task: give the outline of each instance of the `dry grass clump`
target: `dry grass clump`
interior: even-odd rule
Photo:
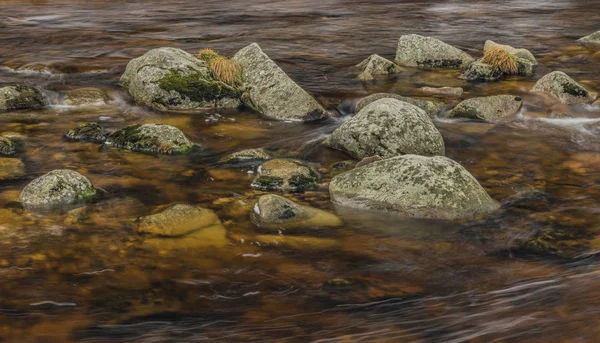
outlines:
[[[221,56],[218,56],[210,61],[210,68],[215,79],[225,83],[232,86],[239,86],[242,82],[242,66],[237,62]]]
[[[501,48],[496,48],[485,53],[483,57],[482,62],[483,63],[491,65],[495,67],[500,71],[505,74],[518,74],[518,63],[515,57]]]
[[[207,62],[219,56],[217,52],[216,52],[212,49],[208,48],[204,48],[204,49],[199,50],[198,54],[195,56],[199,59],[206,60]]]

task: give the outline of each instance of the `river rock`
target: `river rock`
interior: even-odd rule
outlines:
[[[410,217],[447,219],[466,218],[496,210],[499,206],[487,193],[472,175],[459,164],[452,160],[442,156],[429,157],[413,155],[404,155],[378,161],[336,176],[331,182],[329,188],[331,199],[335,204],[356,208],[394,212]]]
[[[83,88],[68,90],[64,92],[63,99],[63,103],[70,106],[97,105],[105,105],[111,100],[107,93],[103,90],[97,88],[93,88]]]
[[[465,100],[460,103],[452,110],[448,113],[447,117],[452,118],[460,117],[464,118],[484,120],[490,122],[498,122],[507,117],[515,115],[521,107],[523,102],[521,97],[510,95],[499,95],[497,96],[478,97]]]
[[[358,113],[365,107],[371,103],[380,99],[386,98],[390,98],[399,100],[413,105],[420,108],[427,113],[430,117],[434,117],[438,113],[444,108],[444,104],[442,102],[421,100],[390,93],[375,93],[362,98],[358,101],[355,108],[355,112]]]
[[[587,48],[593,50],[600,50],[600,31],[591,34],[587,36],[583,37],[578,40],[578,42],[585,46]]]
[[[268,118],[278,120],[307,122],[327,118],[328,114],[318,102],[298,85],[273,61],[262,51],[258,44],[254,43],[236,53],[233,59],[242,65],[244,86],[248,91],[242,99],[246,105],[252,108]]]
[[[271,194],[260,196],[254,207],[252,217],[254,222],[261,227],[278,229],[283,228],[287,229],[294,228],[323,227],[331,227],[340,226],[342,223],[338,217],[328,212],[307,206],[300,205],[279,195]]]
[[[498,69],[491,65],[481,62],[481,58],[472,63],[459,77],[460,79],[472,81],[494,81],[499,79],[502,77],[502,73]]]
[[[21,192],[19,199],[25,209],[50,209],[82,202],[92,199],[96,194],[96,190],[87,178],[73,170],[61,169],[54,170],[31,181]]]
[[[120,82],[122,86],[126,87],[137,104],[149,107],[160,111],[179,110],[189,110],[203,108],[213,108],[226,107],[237,108],[240,104],[241,91],[224,83],[214,79],[207,62],[199,59],[181,49],[166,47],[151,50],[140,57],[134,59],[129,62],[124,73],[121,77]]]
[[[71,129],[67,132],[65,136],[68,140],[77,141],[83,141],[99,143],[103,143],[106,139],[106,135],[104,129],[96,122],[90,122],[86,123],[82,123],[78,124],[75,128]]]
[[[36,88],[22,85],[15,85],[9,86],[0,87],[0,112],[21,109],[35,109],[43,107],[49,104],[47,97],[42,92]]]
[[[328,137],[324,144],[330,147],[347,152],[353,157],[359,159],[369,156],[378,155],[385,158],[406,154],[416,154],[429,156],[434,155],[444,155],[445,151],[443,138],[434,125],[430,117],[421,109],[406,102],[390,98],[383,98],[368,105],[352,118],[345,122]]]
[[[390,61],[376,54],[370,56],[355,67],[361,71],[357,78],[363,81],[368,81],[387,76],[396,74],[402,71],[402,68]]]
[[[530,61],[533,65],[537,65],[537,61],[534,56],[529,50],[522,48],[515,48],[509,45],[498,44],[491,40],[487,40],[484,44],[484,53],[496,49],[501,49],[516,57],[524,59]]]
[[[368,164],[382,160],[382,159],[379,155],[375,155],[373,156],[369,156],[362,159],[357,163],[356,163],[355,167],[358,168],[364,166]]]
[[[563,72],[559,71],[554,71],[539,79],[530,91],[533,92],[546,93],[557,99],[564,104],[588,104],[593,102],[594,98],[590,92]]]
[[[464,68],[475,60],[465,52],[457,48],[432,37],[426,37],[414,34],[401,36],[398,43],[395,61],[398,65],[412,67],[437,68]]]
[[[178,128],[169,125],[159,124],[135,124],[118,130],[109,135],[104,144],[107,147],[114,147],[127,150],[153,154],[157,153],[164,154],[171,154],[184,153],[190,151],[194,146]]]
[[[421,87],[419,90],[423,93],[429,95],[447,97],[461,97],[463,94],[463,89],[460,87]]]
[[[211,210],[187,204],[175,204],[160,212],[152,215],[138,218],[136,224],[136,231],[143,233],[147,233],[160,236],[167,236],[171,237],[184,235],[189,233],[195,231],[222,225],[220,220],[215,213]]]
[[[253,188],[263,190],[273,190],[299,192],[306,190],[317,189],[318,175],[315,170],[301,161],[293,159],[274,159],[264,163],[259,167],[258,174],[251,185]]]
[[[23,162],[17,158],[8,158],[0,157],[0,180],[7,180],[19,178],[25,176],[25,170]]]
[[[0,136],[0,156],[11,156],[15,154],[15,144],[8,138],[4,136]]]
[[[259,164],[272,158],[263,148],[258,148],[256,149],[247,149],[232,153],[220,159],[219,162],[220,164],[229,165],[242,166]]]

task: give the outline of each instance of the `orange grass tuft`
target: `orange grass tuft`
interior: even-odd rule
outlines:
[[[518,74],[518,63],[515,57],[509,53],[502,49],[496,48],[485,53],[482,60],[483,63],[491,65],[495,67],[500,71],[505,74]]]

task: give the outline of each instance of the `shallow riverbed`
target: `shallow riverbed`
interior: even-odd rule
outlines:
[[[17,153],[26,170],[17,180],[0,181],[0,342],[309,342],[489,342],[555,342],[596,341],[600,336],[600,266],[595,255],[600,247],[600,135],[599,106],[563,106],[545,98],[528,94],[535,81],[552,70],[562,70],[595,92],[600,91],[600,56],[576,44],[576,39],[600,29],[600,3],[591,1],[504,1],[499,4],[477,1],[227,1],[27,1],[7,0],[0,3],[0,66],[0,84],[23,83],[43,88],[54,104],[43,110],[0,113],[0,132],[10,131],[24,136]],[[514,119],[497,125],[439,118],[434,122],[444,137],[447,156],[463,164],[504,208],[478,222],[452,222],[409,219],[332,207],[327,190],[286,195],[297,201],[337,213],[344,221],[343,228],[279,232],[260,230],[249,219],[249,209],[261,193],[250,188],[255,168],[220,169],[215,163],[224,155],[244,148],[269,147],[276,156],[303,158],[319,169],[322,183],[331,178],[329,165],[350,158],[319,143],[348,117],[354,101],[367,94],[382,91],[420,97],[417,88],[424,86],[463,86],[466,98],[507,93],[523,96],[524,106]],[[207,46],[229,56],[251,42],[258,42],[264,51],[336,116],[322,122],[303,124],[269,121],[250,111],[207,111],[196,113],[158,113],[136,106],[117,82],[128,61],[154,47],[173,46],[193,53]],[[480,57],[485,39],[530,49],[540,62],[534,77],[513,77],[494,83],[470,83],[456,79],[458,70],[407,70],[394,79],[372,83],[358,82],[349,68],[374,53],[393,59],[399,35],[410,33],[434,36]],[[92,143],[66,142],[62,136],[77,123],[98,120],[110,131],[133,123],[166,123],[180,128],[188,138],[209,148],[206,152],[183,156],[154,156],[99,147]],[[224,248],[153,243],[132,230],[132,220],[170,203],[190,203],[215,210],[229,231]],[[21,189],[31,180],[58,167],[73,169],[87,176],[101,191],[101,199],[88,206],[88,218],[77,224],[67,212],[41,215],[23,211],[15,201]],[[106,90],[112,99],[107,105],[87,107],[67,106],[60,101],[64,90],[91,86]],[[46,64],[51,73],[17,73],[12,70],[30,64]],[[448,109],[461,100],[445,100]]]

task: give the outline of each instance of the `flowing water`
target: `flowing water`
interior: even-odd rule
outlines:
[[[562,70],[594,91],[600,91],[600,56],[575,44],[575,39],[600,29],[600,1],[572,1],[281,1],[3,0],[0,7],[0,84],[21,83],[42,87],[54,103],[48,109],[0,114],[0,132],[11,131],[23,136],[17,156],[24,164],[26,174],[13,181],[0,181],[0,342],[435,342],[583,342],[600,340],[600,265],[595,254],[600,248],[600,169],[599,106],[558,106],[551,100],[526,93],[536,80],[551,70]],[[299,202],[338,213],[345,225],[337,229],[308,229],[301,232],[265,232],[253,225],[248,216],[254,200],[262,193],[251,190],[252,168],[220,169],[214,163],[227,153],[250,147],[270,147],[277,155],[298,157],[316,165],[324,183],[331,179],[329,165],[349,157],[318,144],[350,115],[353,102],[366,94],[383,91],[418,97],[417,87],[455,85],[465,88],[465,97],[510,93],[524,97],[524,107],[515,119],[496,125],[438,118],[435,122],[445,139],[448,156],[466,167],[504,208],[477,223],[419,220],[333,208],[325,190],[286,195]],[[301,124],[268,121],[251,112],[158,113],[136,106],[117,82],[128,61],[154,47],[173,46],[192,52],[207,46],[229,56],[254,41],[296,81],[337,115],[323,123]],[[457,79],[458,70],[407,70],[392,80],[361,84],[349,68],[374,53],[393,59],[397,39],[408,32],[434,36],[479,56],[486,39],[532,50],[540,63],[533,78],[514,77],[495,83],[470,84]],[[209,148],[207,153],[184,156],[153,156],[116,150],[101,150],[96,144],[65,142],[62,137],[69,128],[82,121],[100,121],[109,131],[133,123],[165,123],[178,127],[192,140]],[[132,220],[171,203],[190,203],[215,210],[228,230],[224,247],[188,246],[183,242],[156,244],[132,231]],[[21,189],[32,179],[56,168],[71,168],[85,175],[101,190],[101,199],[87,206],[84,221],[73,220],[73,213],[36,214],[22,210],[16,200]],[[113,100],[105,106],[69,107],[61,101],[64,90],[92,86],[106,91]],[[29,64],[44,64],[51,73],[17,73],[12,70]],[[449,109],[459,100],[445,99]]]

